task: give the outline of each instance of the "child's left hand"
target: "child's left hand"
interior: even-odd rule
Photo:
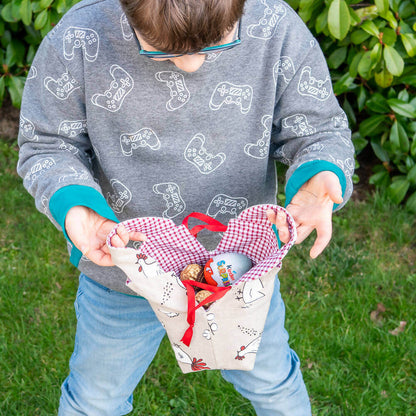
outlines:
[[[305,240],[314,229],[316,229],[317,237],[310,251],[310,257],[315,258],[323,251],[330,241],[332,234],[332,215],[334,203],[338,204],[342,203],[342,190],[337,175],[329,171],[322,171],[314,176],[303,185],[295,195],[287,208],[294,220],[297,227],[297,233],[298,237],[296,243],[299,244]],[[268,218],[277,228],[279,233],[279,237],[284,244],[289,240],[289,232],[285,215],[276,215],[271,209],[267,213]]]

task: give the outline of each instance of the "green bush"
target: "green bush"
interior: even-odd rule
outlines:
[[[13,105],[19,108],[26,76],[38,46],[43,38],[59,20],[62,14],[66,12],[69,8],[80,0],[2,0],[0,7],[0,100],[0,107],[7,93],[10,97]]]
[[[356,0],[288,0],[288,2],[299,14],[319,40],[329,65],[334,83],[334,90],[348,116],[353,133],[353,138],[357,155],[369,145],[381,164],[376,166],[369,182],[386,191],[391,200],[397,204],[405,201],[408,208],[416,213],[416,32],[416,6],[414,0],[372,0],[364,3]]]
[[[353,133],[353,139],[357,154],[369,146],[380,161],[369,182],[386,191],[391,200],[398,204],[404,201],[409,209],[416,212],[416,8],[415,0],[374,0],[363,3],[356,0],[286,0],[303,19],[320,42],[332,74],[335,92],[348,116]],[[25,78],[37,47],[43,37],[59,19],[62,14],[79,0],[3,0],[0,10],[0,104],[8,93],[14,106],[19,106]]]

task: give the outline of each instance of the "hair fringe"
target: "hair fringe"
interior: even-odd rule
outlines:
[[[232,29],[234,24],[242,17],[245,0],[119,0],[132,27],[136,29],[144,39],[148,43],[158,50],[171,53],[186,53],[195,52],[213,44],[220,42],[224,35]]]

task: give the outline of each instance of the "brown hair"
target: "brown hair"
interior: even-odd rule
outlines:
[[[182,53],[195,52],[213,44],[220,42],[224,35],[232,29],[234,24],[242,17],[245,0],[119,0],[131,25],[137,30],[144,40],[158,50],[173,53]]]

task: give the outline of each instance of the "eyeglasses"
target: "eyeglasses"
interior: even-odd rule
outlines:
[[[199,54],[204,55],[212,53],[215,53],[233,48],[241,43],[240,35],[241,25],[241,18],[238,25],[237,37],[234,41],[225,44],[206,47],[197,52],[182,54],[178,54],[166,53],[158,51],[147,51],[141,48],[139,40],[137,39],[140,48],[139,53],[141,55],[149,58],[164,59],[174,58],[179,57],[184,55],[188,55]]]

